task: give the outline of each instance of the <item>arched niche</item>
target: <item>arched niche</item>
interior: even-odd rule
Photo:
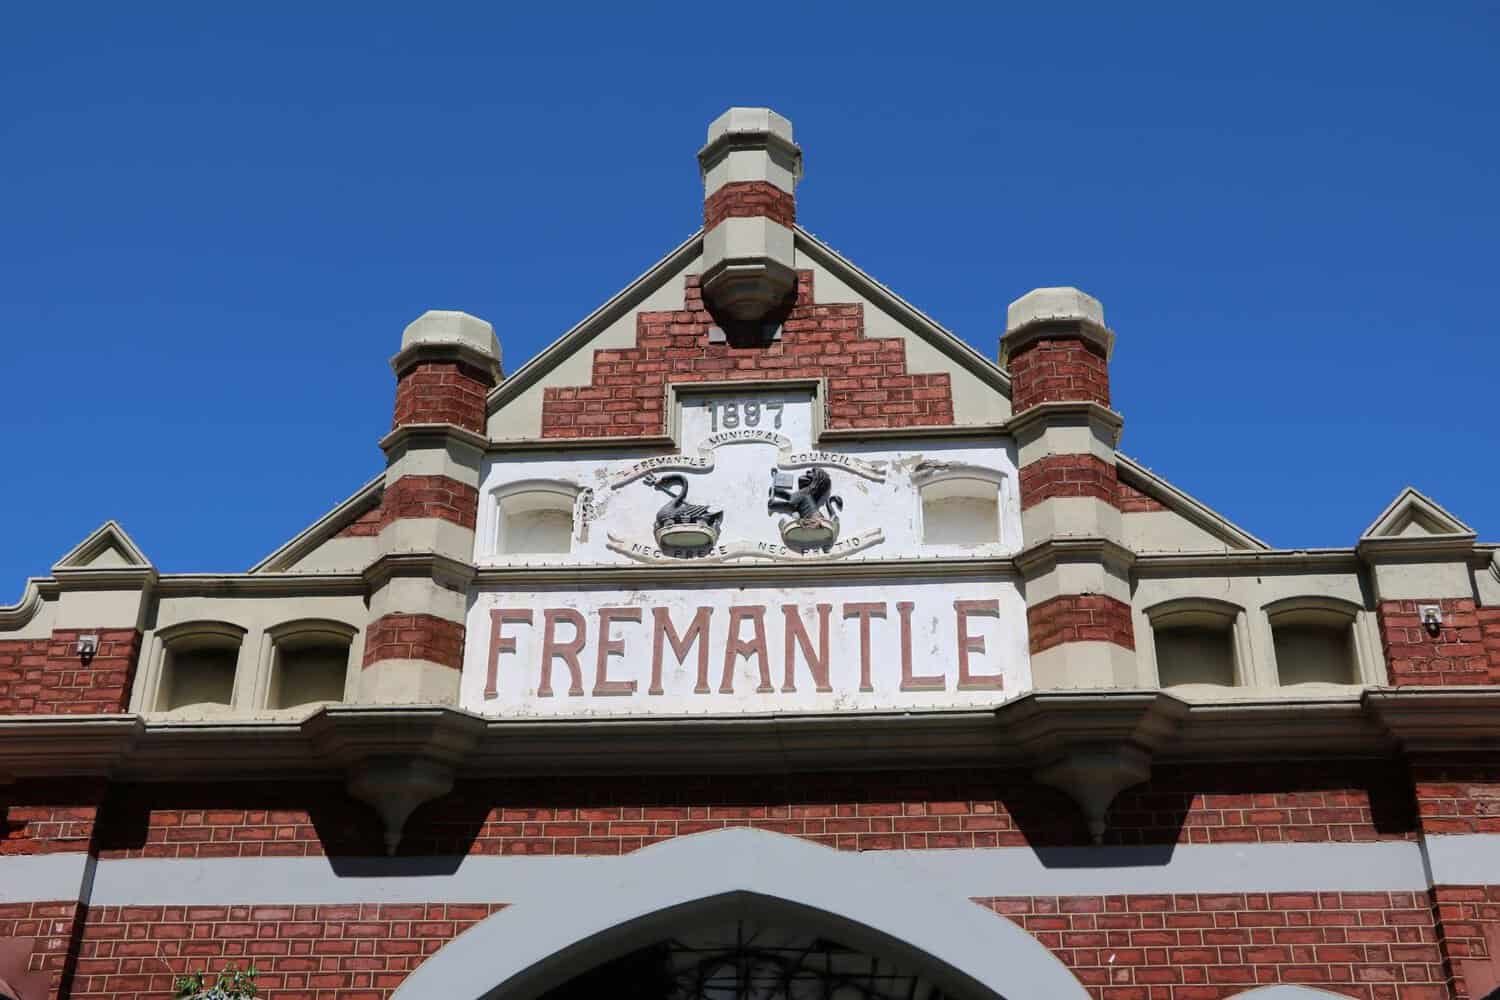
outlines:
[[[975,1000],[1086,1000],[1087,992],[1057,958],[1017,925],[894,864],[878,881],[857,870],[858,857],[778,834],[739,828],[681,837],[619,858],[576,859],[560,877],[555,898],[508,907],[474,926],[421,964],[396,992],[392,1000],[421,1000],[439,996],[456,1000],[534,1000],[588,968],[612,961],[687,928],[742,919],[821,933],[845,945],[917,970],[949,996]]]

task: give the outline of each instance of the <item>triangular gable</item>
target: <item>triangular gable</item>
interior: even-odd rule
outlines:
[[[1463,538],[1475,539],[1476,532],[1450,512],[1411,486],[1406,486],[1361,535],[1360,542],[1404,538],[1450,538],[1456,540]]]
[[[285,572],[367,516],[378,508],[383,494],[384,473],[369,481],[352,495],[337,505],[304,530],[264,558],[249,570],[251,574]]]
[[[490,437],[503,441],[526,441],[541,436],[544,391],[591,387],[597,354],[608,351],[629,352],[638,347],[638,320],[677,316],[688,308],[702,247],[701,231],[671,251],[647,271],[500,383],[489,395]],[[800,267],[815,271],[813,303],[848,309],[863,304],[864,335],[872,339],[900,338],[906,346],[912,375],[952,379],[952,395],[970,409],[952,421],[961,425],[1000,423],[1009,416],[1010,379],[1005,370],[800,227],[794,231]]]
[[[1239,527],[1221,514],[1167,482],[1134,460],[1120,453],[1116,453],[1119,483],[1123,488],[1135,490],[1230,548],[1245,550],[1253,549],[1268,550],[1272,548],[1269,544]]]
[[[108,520],[67,553],[53,567],[53,572],[75,570],[95,569],[150,568],[151,563],[120,525],[115,520]]]

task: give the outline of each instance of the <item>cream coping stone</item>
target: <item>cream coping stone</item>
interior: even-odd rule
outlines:
[[[402,336],[402,349],[420,345],[455,345],[467,347],[494,359],[497,365],[501,362],[501,348],[491,324],[464,312],[447,310],[428,310],[406,327]]]

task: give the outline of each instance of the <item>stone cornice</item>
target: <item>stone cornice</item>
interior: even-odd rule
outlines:
[[[1019,436],[1035,427],[1062,424],[1096,424],[1107,429],[1112,446],[1118,446],[1125,419],[1121,414],[1099,403],[1091,401],[1051,401],[1037,404],[1012,417],[1006,422],[1005,427],[1011,434]]]
[[[560,438],[493,439],[489,443],[489,448],[494,451],[509,453],[520,451],[567,451],[571,452],[604,450],[611,451],[675,451],[679,444],[669,434],[633,437],[582,437]]]
[[[1224,551],[1138,554],[1133,568],[1138,576],[1172,576],[1198,572],[1246,573],[1269,571],[1283,572],[1319,570],[1341,572],[1357,572],[1361,565],[1353,549],[1300,549],[1296,550],[1232,550]]]
[[[1102,562],[1120,573],[1128,573],[1138,558],[1132,551],[1112,539],[1101,537],[1073,537],[1061,536],[1035,543],[1022,550],[1015,558],[1016,567],[1029,578],[1046,572],[1059,563],[1078,562]]]
[[[20,598],[15,604],[0,607],[0,631],[11,631],[20,629],[30,622],[40,610],[44,603],[42,591],[45,584],[55,596],[56,590],[56,581],[51,578],[28,578]]]
[[[704,563],[688,561],[681,565],[532,565],[479,567],[474,583],[481,587],[525,587],[531,585],[584,585],[619,588],[633,586],[658,587],[678,583],[715,583],[720,586],[765,585],[780,582],[801,586],[813,582],[937,578],[948,579],[993,579],[1012,576],[1017,568],[1012,558],[998,558],[911,559],[868,559],[795,563]]]
[[[145,721],[140,715],[0,717],[0,772],[14,777],[97,775],[156,780],[330,774],[363,760],[414,755],[453,767],[460,776],[707,771],[747,772],[769,768],[813,769],[930,766],[1033,766],[1079,748],[1130,745],[1160,760],[1259,760],[1323,755],[1356,756],[1500,749],[1494,720],[1500,713],[1500,688],[1371,688],[1313,698],[1188,702],[1158,690],[1038,691],[1024,695],[995,709],[942,709],[864,713],[771,713],[730,717],[673,716],[579,719],[490,719],[442,706],[330,706],[302,720]]]
[[[395,451],[417,447],[444,447],[450,442],[465,445],[481,454],[491,447],[491,442],[486,436],[456,425],[423,423],[403,425],[394,429],[379,440],[378,445],[389,458]]]
[[[1365,562],[1450,561],[1467,561],[1472,557],[1475,546],[1475,536],[1471,534],[1447,534],[1441,535],[1380,537],[1360,539],[1355,551]]]
[[[151,566],[54,568],[53,577],[59,591],[120,590],[149,590],[158,579],[158,572]]]
[[[1402,749],[1408,752],[1464,751],[1479,748],[1500,750],[1500,687],[1456,686],[1440,688],[1377,688],[1364,692],[1363,702],[1376,716]]]
[[[207,596],[290,596],[337,595],[362,595],[365,591],[364,579],[357,573],[306,573],[203,574],[163,574],[156,583],[156,593],[162,597]]]
[[[1001,338],[1000,347],[1002,363],[1006,363],[1016,352],[1037,341],[1045,339],[1076,338],[1096,346],[1107,360],[1112,353],[1115,339],[1114,332],[1101,323],[1083,317],[1070,316],[1066,317],[1039,317],[1007,330]]]
[[[433,552],[405,552],[382,555],[365,568],[362,574],[363,583],[373,592],[394,577],[426,577],[452,589],[463,590],[470,586],[475,578],[476,572],[474,564]]]
[[[468,365],[491,374],[497,383],[503,375],[494,356],[467,344],[418,342],[406,346],[391,358],[390,365],[393,371],[398,377],[413,365],[431,362],[455,362]]]

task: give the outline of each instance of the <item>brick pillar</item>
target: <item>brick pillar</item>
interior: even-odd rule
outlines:
[[[463,652],[466,587],[471,576],[481,462],[486,448],[486,396],[500,377],[500,349],[490,324],[461,312],[429,311],[406,328],[402,349],[391,363],[398,379],[392,432],[381,442],[388,462],[379,520],[381,557],[367,572],[371,587],[371,617],[365,639],[360,701],[368,703],[456,703]]]
[[[1500,685],[1500,608],[1479,606],[1475,595],[1481,592],[1472,570],[1476,532],[1427,497],[1408,486],[1360,537],[1357,550],[1369,571],[1389,681],[1392,686]]]
[[[709,126],[707,143],[698,155],[704,186],[704,242],[701,286],[705,300],[721,324],[755,327],[769,319],[795,295],[797,280],[794,255],[795,189],[802,172],[801,149],[794,143],[791,122],[767,108],[731,108]]]
[[[16,888],[0,897],[0,974],[16,974],[12,982],[25,996],[48,1000],[64,1000],[73,994],[72,983],[80,955],[81,935],[88,910],[93,868],[97,855],[95,833],[105,786],[92,780],[31,779],[19,781],[0,790],[0,815],[6,828],[5,855],[48,856],[52,875],[44,885]]]
[[[1107,360],[1114,341],[1098,301],[1075,288],[1041,288],[1010,304],[1000,355],[1011,376],[1014,433],[1018,448],[1024,547],[1019,560],[1024,575],[1033,677],[1038,688],[1131,685],[1138,683],[1129,592],[1130,553],[1123,546],[1115,452],[1121,420],[1110,408]]]
[[[1500,837],[1500,753],[1463,755],[1414,755],[1410,765],[1421,833],[1433,883],[1431,896],[1438,942],[1454,1000],[1481,1000],[1500,988],[1500,864],[1495,863],[1498,852],[1488,844]]]

